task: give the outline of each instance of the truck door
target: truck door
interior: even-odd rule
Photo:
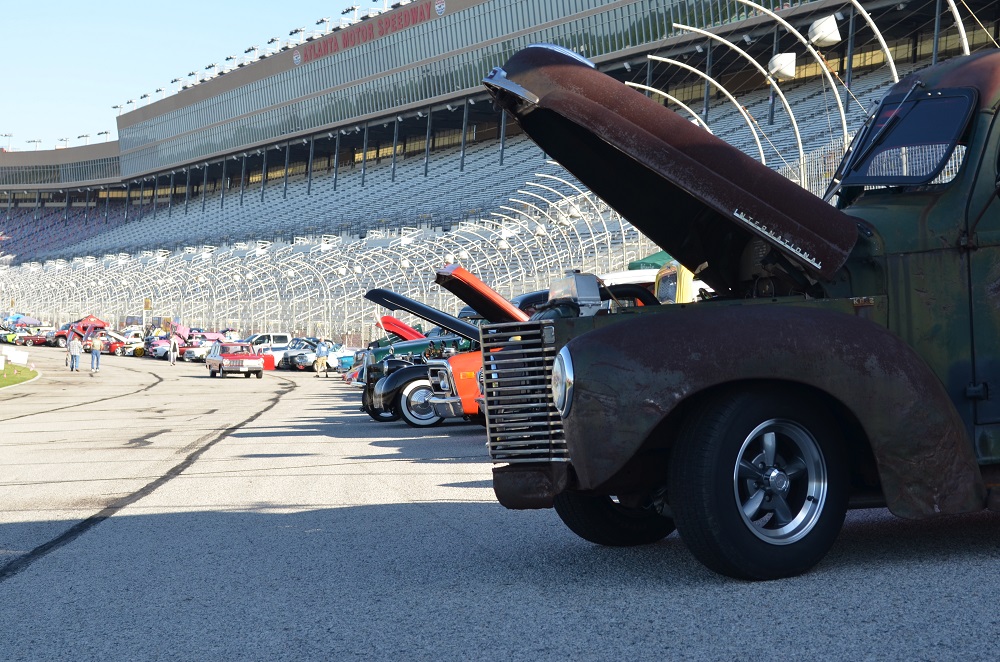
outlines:
[[[982,164],[981,172],[971,196],[968,209],[969,235],[975,248],[970,253],[970,271],[974,356],[974,382],[970,386],[970,396],[975,398],[977,427],[976,436],[977,450],[981,458],[992,458],[1000,460],[1000,201],[997,196],[997,175],[1000,170],[997,153],[998,131],[994,125],[992,146]]]

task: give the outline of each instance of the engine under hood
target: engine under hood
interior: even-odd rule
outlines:
[[[662,248],[718,292],[733,289],[739,278],[741,258],[751,238],[760,237],[814,279],[830,281],[846,260],[858,237],[857,220],[840,212],[815,195],[641,93],[596,70],[591,63],[560,47],[536,44],[517,53],[483,80],[498,106],[512,115],[522,129],[548,154]]]

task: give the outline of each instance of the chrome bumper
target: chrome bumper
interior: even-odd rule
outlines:
[[[464,417],[464,411],[461,398],[456,396],[446,397],[436,395],[429,398],[429,402],[437,416],[447,418]]]

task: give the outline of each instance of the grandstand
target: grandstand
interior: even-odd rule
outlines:
[[[492,108],[479,80],[528,43],[554,42],[588,57],[606,74],[662,92],[667,105],[684,114],[693,109],[715,134],[820,194],[851,134],[862,124],[867,109],[896,78],[939,59],[997,45],[997,3],[962,3],[962,14],[938,2],[794,2],[629,0],[418,0],[390,8],[251,56],[144,107],[118,116],[118,142],[39,152],[0,153],[0,295],[14,307],[55,321],[89,312],[117,320],[143,314],[183,319],[196,326],[233,326],[246,331],[275,327],[366,341],[375,311],[360,295],[370,287],[388,287],[453,312],[460,304],[432,285],[434,267],[457,260],[509,296],[544,285],[570,268],[615,271],[656,248],[522,135],[515,124]],[[776,53],[797,53],[793,77],[777,81],[796,119],[804,162],[789,114],[775,99],[773,88],[746,60],[765,66]],[[835,22],[841,38],[809,41],[809,30],[822,19]]]

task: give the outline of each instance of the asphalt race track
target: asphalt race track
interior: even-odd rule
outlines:
[[[852,513],[834,549],[821,565],[803,577],[767,583],[736,582],[713,574],[694,561],[676,534],[655,545],[625,549],[597,547],[571,535],[551,510],[512,512],[496,504],[482,427],[456,423],[421,432],[397,423],[376,423],[358,410],[359,393],[336,379],[314,379],[311,373],[268,372],[263,379],[210,379],[203,364],[167,365],[165,361],[104,356],[100,373],[90,374],[86,355],[80,373],[67,372],[61,349],[31,348],[31,361],[42,373],[38,380],[0,391],[0,660],[768,660],[915,660],[994,659],[1000,642],[1000,514],[987,513],[922,522],[900,521],[883,510]]]

